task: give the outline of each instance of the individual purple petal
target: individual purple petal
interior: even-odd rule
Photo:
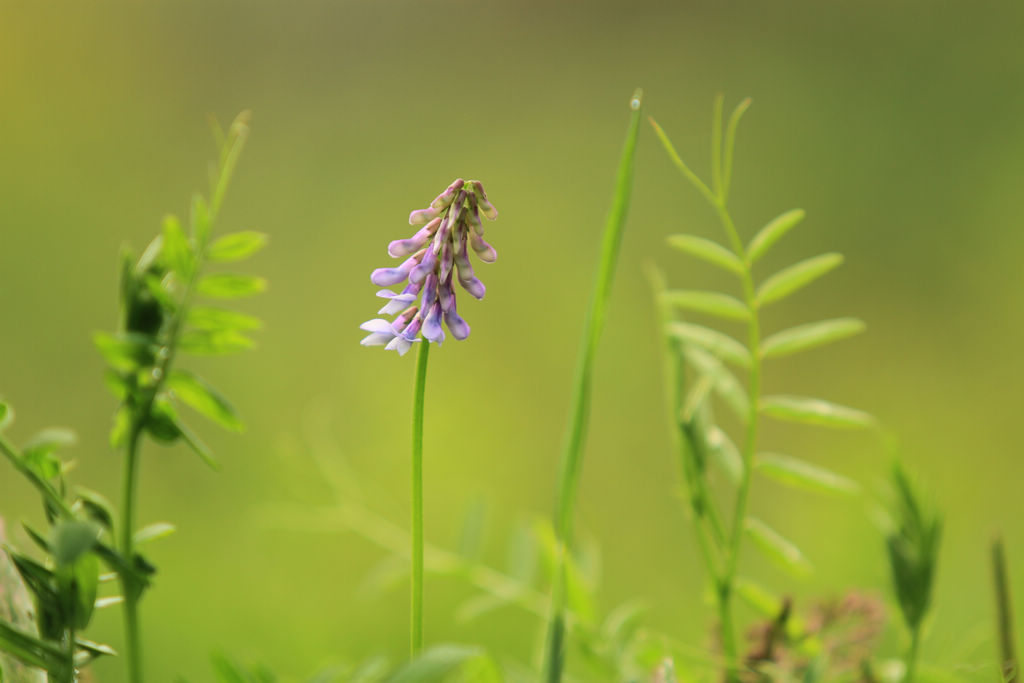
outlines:
[[[470,326],[459,315],[454,304],[444,314],[445,323],[452,334],[457,340],[464,340],[470,335]]]
[[[438,300],[440,303],[443,311],[447,311],[454,305],[455,297],[452,285],[452,273],[450,272],[446,280],[441,283],[438,290]]]
[[[451,205],[456,196],[456,193],[463,189],[465,181],[460,178],[454,181],[444,192],[439,195],[431,202],[430,207],[437,209],[444,209]]]
[[[457,225],[462,218],[465,203],[467,194],[465,190],[461,190],[454,203],[450,212],[450,223],[453,225]]]
[[[473,250],[477,253],[481,260],[487,263],[492,263],[496,261],[497,257],[496,250],[490,245],[477,233],[470,231],[469,240]]]
[[[401,312],[401,313],[390,325],[394,334],[403,334],[414,318],[419,310],[418,307],[412,306]]]
[[[444,243],[450,240],[453,224],[449,216],[446,216],[437,233],[434,237],[431,247],[434,254],[439,254]]]
[[[375,269],[371,275],[371,282],[377,286],[386,287],[395,285],[407,279],[411,270],[415,267],[419,259],[414,255],[395,268],[381,268]]]
[[[429,311],[437,299],[438,285],[438,276],[434,273],[430,273],[426,277],[423,289],[421,305],[422,310]]]
[[[473,232],[481,236],[484,234],[484,230],[479,211],[475,198],[475,195],[471,195],[469,205],[466,214],[466,218],[465,222]]]
[[[427,249],[420,263],[412,269],[409,275],[409,279],[410,283],[414,283],[421,284],[428,274],[434,271],[437,261],[437,256],[431,249]]]
[[[393,257],[398,258],[404,257],[414,253],[425,246],[430,239],[432,235],[436,232],[442,221],[441,217],[437,217],[414,234],[412,238],[391,241],[388,247],[388,254]]]
[[[477,204],[481,212],[486,217],[491,220],[495,220],[498,214],[497,210],[487,199],[482,183],[478,181],[471,181],[470,186],[477,199]]]
[[[426,209],[415,210],[410,213],[409,224],[413,226],[424,226],[440,215],[443,209],[430,207]]]
[[[378,311],[378,315],[394,315],[404,310],[416,300],[416,295],[410,294],[400,294],[392,297],[388,303]]]
[[[460,272],[459,282],[462,287],[470,294],[478,300],[482,300],[485,296],[486,288],[484,284],[477,278],[472,276],[467,278],[463,278]]]
[[[426,317],[423,322],[422,333],[424,338],[432,342],[440,344],[444,339],[444,334],[441,322],[441,307],[439,302],[435,302],[428,312]]]
[[[364,346],[386,345],[395,335],[390,323],[386,320],[380,319],[374,319],[360,324],[359,328],[372,333],[364,338],[359,343]]]
[[[399,335],[409,341],[415,341],[423,323],[423,319],[421,315],[416,315]]]
[[[451,273],[454,265],[454,248],[451,240],[445,242],[441,252],[439,271],[439,276],[442,281],[447,279]]]

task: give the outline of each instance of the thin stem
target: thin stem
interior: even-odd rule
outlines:
[[[423,465],[422,467],[425,388],[430,344],[425,341],[420,344],[417,357],[414,393],[412,432],[412,468],[411,573],[411,653],[414,658],[422,649],[423,645],[423,558],[424,548],[423,525]]]
[[[906,659],[906,668],[903,683],[911,683],[915,680],[920,642],[921,632],[919,625],[911,630],[911,641]]]
[[[1009,586],[1005,552],[1002,537],[995,537],[992,546],[992,561],[994,588],[997,610],[997,620],[1000,648],[1000,665],[1004,682],[1019,680],[1015,650],[1014,631],[1014,621]]]
[[[714,99],[711,143],[712,147],[711,152],[712,181],[715,194],[719,197],[723,197],[723,187],[722,154],[723,150],[722,141],[722,126],[724,95],[720,92]]]
[[[65,655],[66,653],[65,668],[63,671],[63,679],[64,683],[75,683],[76,678],[75,673],[75,665],[74,661],[75,649],[75,630],[69,627],[66,632]]]
[[[615,195],[606,222],[598,273],[585,325],[575,377],[568,432],[562,455],[555,515],[555,533],[559,541],[553,578],[551,611],[544,660],[544,680],[553,683],[561,681],[564,662],[565,596],[565,576],[571,526],[582,465],[582,457],[589,416],[593,366],[602,329],[628,210],[632,187],[636,146],[639,130],[643,91],[637,90],[631,100],[631,117],[618,170]]]
[[[128,438],[123,465],[121,511],[121,527],[120,550],[129,568],[134,568],[134,526],[140,440],[142,429],[140,422],[137,418],[133,423]],[[122,572],[120,578],[124,600],[125,660],[130,683],[142,683],[142,658],[138,606],[142,590],[136,577]]]

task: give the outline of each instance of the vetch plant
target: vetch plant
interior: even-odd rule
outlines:
[[[116,332],[95,334],[95,344],[109,365],[105,381],[119,401],[110,438],[111,446],[123,453],[123,473],[119,517],[101,494],[78,488],[71,492],[66,477],[68,466],[56,453],[74,443],[74,435],[64,429],[46,429],[18,448],[0,434],[0,452],[41,495],[50,529],[45,533],[28,526],[24,529],[42,552],[42,560],[12,551],[9,556],[35,599],[37,629],[18,628],[15,624],[0,623],[0,649],[31,666],[47,671],[50,681],[68,683],[77,680],[78,670],[96,656],[113,653],[113,649],[82,638],[96,607],[124,603],[124,652],[128,682],[139,683],[143,680],[142,635],[138,604],[157,570],[139,551],[140,545],[171,533],[175,527],[163,522],[137,528],[138,478],[142,445],[147,438],[162,444],[184,443],[210,465],[216,466],[210,450],[182,419],[179,408],[183,405],[233,431],[241,430],[242,423],[231,403],[199,376],[177,366],[178,354],[225,355],[253,347],[249,332],[261,326],[259,319],[231,309],[198,304],[198,299],[223,300],[253,295],[265,289],[265,281],[255,276],[223,272],[206,274],[207,264],[241,262],[264,246],[267,237],[252,231],[235,232],[216,239],[213,233],[235,167],[249,132],[248,113],[242,113],[225,132],[214,126],[221,154],[211,167],[209,200],[196,193],[192,200],[188,232],[174,215],[164,219],[162,230],[136,260],[126,249],[121,258],[119,326]],[[97,598],[103,578],[117,578],[122,594]],[[10,406],[0,402],[0,431],[10,422]],[[101,562],[111,571],[101,576]]]
[[[740,681],[741,673],[734,615],[734,595],[754,592],[754,583],[736,576],[745,537],[750,539],[774,560],[797,575],[809,572],[810,564],[798,547],[747,511],[754,471],[783,483],[843,493],[856,491],[854,482],[811,463],[788,456],[760,452],[759,429],[761,416],[792,422],[845,429],[868,428],[875,420],[865,413],[816,398],[762,394],[762,364],[851,336],[863,330],[863,323],[854,318],[838,318],[805,324],[764,336],[761,310],[781,301],[841,265],[842,257],[834,252],[806,259],[763,279],[755,278],[754,265],[787,233],[803,219],[803,210],[789,210],[767,224],[745,244],[728,209],[736,131],[750,100],[736,106],[723,132],[722,97],[715,100],[712,139],[712,183],[707,185],[684,163],[660,126],[650,121],[674,165],[715,211],[728,245],[693,235],[670,236],[669,245],[732,274],[738,281],[740,296],[715,291],[667,289],[660,274],[653,277],[660,313],[660,327],[665,340],[667,403],[701,558],[713,584],[718,613],[720,639],[729,681]],[[679,318],[677,310],[746,325],[746,344],[718,329]],[[728,516],[716,500],[710,483],[712,462],[737,486]],[[715,419],[715,397],[744,425],[739,447]],[[744,373],[746,382],[741,382],[729,368],[730,364]]]
[[[441,344],[445,338],[444,326],[458,340],[467,339],[471,329],[457,312],[454,280],[476,299],[483,299],[486,290],[482,282],[476,277],[469,258],[470,247],[485,262],[495,262],[498,253],[483,239],[484,228],[481,216],[495,221],[498,212],[489,201],[480,180],[465,181],[459,178],[434,199],[427,208],[413,211],[409,218],[410,225],[421,228],[410,238],[392,241],[388,247],[389,256],[406,259],[398,267],[375,269],[370,279],[377,286],[388,287],[408,282],[401,294],[385,288],[376,295],[389,301],[378,313],[382,315],[397,315],[393,321],[378,318],[363,323],[360,328],[371,333],[360,342],[365,346],[382,345],[403,355],[421,338],[427,342],[420,345],[416,364],[413,407],[411,481],[412,512],[411,529],[411,601],[410,648],[414,658],[423,647],[423,430],[426,377],[430,343]]]

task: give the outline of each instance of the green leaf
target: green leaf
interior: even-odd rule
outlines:
[[[225,273],[218,273],[203,277],[198,283],[196,289],[197,293],[204,296],[215,298],[230,299],[251,296],[265,291],[267,284],[265,279],[253,275]]]
[[[79,499],[79,503],[89,517],[108,530],[113,530],[113,508],[109,501],[102,495],[94,491],[80,487],[77,487],[76,492]]]
[[[471,680],[475,683],[500,683],[501,679],[493,662],[482,648],[475,646],[451,644],[443,644],[429,648],[387,680],[387,683],[442,683],[457,673],[462,674],[464,680]]]
[[[12,656],[27,665],[45,670],[57,671],[63,667],[64,653],[56,644],[42,640],[34,635],[20,631],[0,620],[0,650]],[[40,679],[26,678],[24,680],[28,681]]]
[[[178,347],[181,351],[195,355],[224,355],[235,353],[253,348],[255,344],[252,339],[237,331],[225,329],[221,330],[205,330],[195,329],[183,333],[179,339]]]
[[[768,453],[756,456],[755,468],[766,476],[784,484],[809,490],[846,495],[854,495],[859,492],[859,485],[852,480],[808,462],[787,456]]]
[[[228,234],[216,240],[208,249],[207,258],[212,262],[235,262],[246,259],[264,247],[267,242],[267,234],[251,231],[241,231]]]
[[[175,370],[167,377],[167,387],[184,403],[203,415],[230,430],[239,431],[243,430],[243,425],[234,407],[210,385],[206,381],[191,373],[183,370]]]
[[[252,330],[262,328],[262,322],[256,317],[233,311],[208,307],[195,307],[188,311],[187,319],[189,324],[197,328],[208,331],[243,330]]]
[[[835,253],[829,253],[807,259],[785,269],[766,279],[758,289],[756,296],[757,303],[761,305],[777,301],[804,287],[842,264],[843,258],[841,254]]]
[[[783,537],[774,530],[756,518],[746,518],[745,523],[745,530],[757,546],[771,559],[777,563],[780,567],[798,577],[809,575],[812,571],[812,566],[797,546]]]
[[[62,589],[70,599],[71,615],[71,620],[76,629],[83,630],[88,626],[94,611],[98,589],[100,564],[97,556],[93,554],[84,554],[76,560],[70,568],[70,572],[66,571],[58,574],[62,585]]]
[[[709,377],[713,383],[713,389],[722,399],[738,418],[745,421],[750,417],[750,402],[745,389],[733,373],[716,357],[702,348],[694,345],[688,345],[684,351],[685,358],[694,368],[699,375]]]
[[[96,332],[93,338],[95,345],[105,359],[113,368],[125,372],[129,372],[154,364],[156,344],[153,338],[147,335],[136,333],[121,333],[115,336],[105,332]]]
[[[762,397],[759,410],[764,414],[780,420],[839,428],[857,429],[870,427],[875,424],[874,418],[865,412],[818,399],[803,397],[778,395]]]
[[[734,586],[737,595],[749,606],[762,617],[772,619],[777,618],[783,607],[783,601],[762,586],[748,579],[741,577],[737,577]]]
[[[782,214],[765,225],[752,239],[748,245],[746,251],[748,261],[752,264],[758,260],[782,237],[804,219],[806,213],[801,209],[793,209]]]
[[[738,484],[742,479],[743,465],[742,457],[737,447],[723,430],[713,425],[706,431],[706,443],[720,468],[734,484]]]
[[[7,402],[0,401],[0,432],[10,424],[13,419],[13,411]]]
[[[664,293],[665,300],[669,303],[683,309],[734,320],[747,320],[750,316],[750,312],[746,305],[732,296],[716,292],[689,290],[671,290]]]
[[[170,523],[162,522],[158,522],[149,525],[135,532],[133,537],[135,545],[137,545],[169,536],[176,531],[176,527]]]
[[[761,350],[763,357],[767,358],[783,356],[820,346],[858,334],[865,329],[865,324],[860,320],[853,318],[838,318],[800,325],[782,331],[772,335],[763,340]]]
[[[731,337],[714,329],[690,323],[674,322],[669,325],[667,332],[674,337],[702,348],[714,355],[726,361],[745,368],[751,366],[751,359],[748,350],[740,343]]]
[[[47,480],[55,478],[60,474],[62,467],[60,460],[54,455],[58,450],[74,444],[78,440],[72,431],[62,428],[47,428],[34,435],[23,447],[22,452],[23,462],[40,477]]]
[[[167,266],[172,270],[180,274],[186,279],[192,270],[194,262],[194,256],[186,236],[178,219],[172,215],[167,215],[163,223],[163,256]]]
[[[668,239],[668,244],[672,247],[704,261],[739,275],[745,273],[745,267],[742,261],[732,252],[718,243],[707,239],[685,234],[671,235]]]
[[[67,567],[75,563],[79,558],[93,547],[99,538],[102,528],[94,522],[81,520],[65,520],[57,524],[52,530],[50,544],[55,559],[58,567]]]

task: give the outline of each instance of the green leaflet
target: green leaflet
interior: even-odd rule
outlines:
[[[739,275],[744,274],[745,268],[741,260],[731,251],[714,241],[707,239],[685,234],[669,236],[668,243],[671,247],[689,254],[704,261]]]
[[[690,323],[674,322],[669,325],[667,330],[670,335],[689,343],[695,344],[716,356],[726,361],[745,368],[749,368],[751,364],[751,357],[746,347],[731,337],[715,329]]]
[[[763,358],[781,357],[844,339],[862,332],[866,326],[861,320],[853,318],[839,318],[800,325],[782,331],[765,338],[760,346]]]
[[[268,239],[266,234],[252,231],[240,231],[225,235],[214,241],[207,251],[207,259],[212,262],[235,262],[244,260],[263,248],[266,244]]]
[[[759,305],[770,303],[784,298],[814,281],[842,264],[843,258],[841,254],[835,253],[829,253],[807,259],[791,266],[767,278],[758,289],[756,295],[756,300]]]
[[[875,424],[874,418],[865,412],[819,399],[803,397],[778,395],[761,397],[760,410],[763,414],[780,420],[831,427],[853,429],[870,427]]]
[[[663,293],[666,301],[680,308],[723,318],[737,320],[747,320],[750,316],[750,311],[744,303],[731,296],[716,292],[692,290],[670,290]]]
[[[783,569],[796,576],[801,577],[811,574],[813,567],[797,546],[764,523],[757,519],[748,517],[745,521],[745,531],[760,549]]]
[[[787,456],[769,453],[756,455],[755,468],[761,473],[781,483],[803,489],[846,495],[854,495],[860,491],[858,484],[852,480],[808,462]]]
[[[239,431],[243,430],[243,425],[234,407],[218,392],[204,380],[189,372],[182,370],[175,370],[167,377],[167,388],[172,391],[177,398],[198,412],[224,427],[230,430]]]
[[[267,284],[265,279],[257,276],[243,274],[217,273],[201,278],[196,287],[196,292],[201,295],[213,298],[230,299],[251,296],[265,291]]]
[[[802,209],[793,209],[782,214],[765,225],[751,240],[746,249],[747,261],[752,264],[758,260],[780,239],[794,227],[803,220],[805,213]]]

